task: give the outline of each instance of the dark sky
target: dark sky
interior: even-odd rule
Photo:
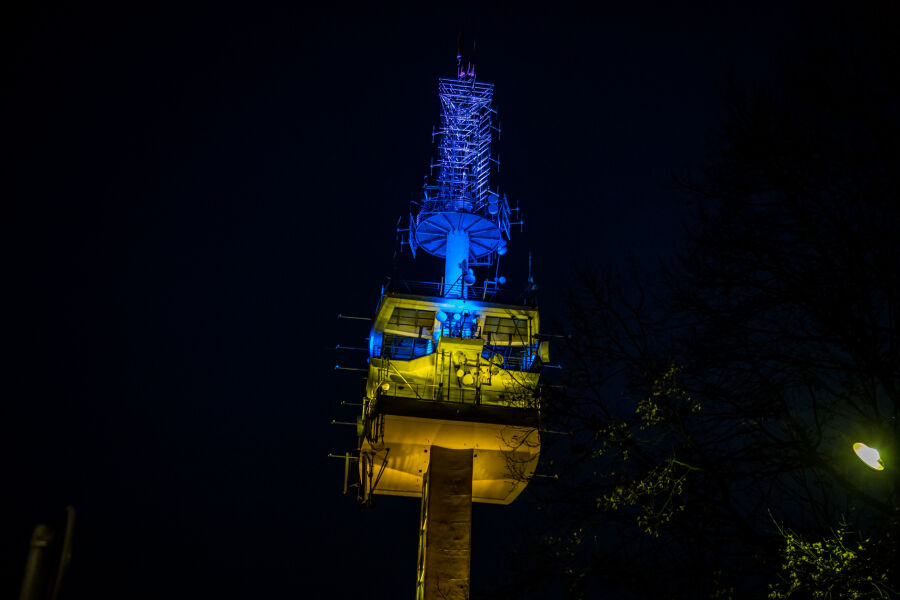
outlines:
[[[440,114],[435,81],[454,72],[457,31],[464,28],[481,79],[494,82],[503,135],[497,147],[503,165],[497,181],[526,217],[525,234],[514,234],[505,265],[512,286],[522,286],[529,249],[545,309],[551,312],[576,260],[602,269],[673,252],[684,208],[670,175],[702,161],[706,135],[718,118],[729,72],[746,81],[765,76],[779,47],[816,34],[816,13],[764,3],[699,2],[679,9],[646,3],[596,4],[591,12],[528,7],[510,2],[479,8],[459,3],[388,10],[334,3],[316,9],[230,4],[213,8],[133,8],[124,3],[79,8],[33,3],[3,16],[2,155],[5,257],[4,380],[2,406],[0,597],[17,594],[33,525],[60,518],[67,503],[78,509],[74,555],[65,598],[412,598],[414,588],[418,502],[387,497],[368,513],[340,494],[343,464],[325,455],[354,448],[354,431],[328,422],[356,418],[340,401],[358,401],[364,390],[358,376],[333,374],[335,362],[361,367],[365,356],[336,356],[334,344],[363,345],[367,326],[335,320],[336,313],[371,316],[394,249],[394,225],[417,195],[433,149],[430,136]],[[509,528],[527,527],[538,515],[513,507],[475,506],[473,576],[480,582],[502,577],[497,557]]]

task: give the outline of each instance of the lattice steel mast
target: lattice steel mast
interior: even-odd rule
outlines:
[[[510,209],[506,198],[490,188],[490,176],[493,159],[490,150],[493,129],[492,118],[495,113],[492,107],[493,84],[476,81],[474,68],[469,65],[463,66],[461,53],[457,55],[458,78],[440,78],[439,93],[442,108],[439,151],[437,179],[434,184],[424,186],[424,196],[417,212],[411,214],[409,243],[415,257],[418,248],[445,260],[443,295],[449,298],[465,298],[469,296],[469,287],[476,282],[473,266],[494,266],[498,257],[506,252],[510,226]]]

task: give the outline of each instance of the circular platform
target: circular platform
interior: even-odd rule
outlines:
[[[442,258],[446,255],[447,234],[452,230],[463,231],[469,233],[469,259],[474,260],[496,250],[502,239],[500,225],[486,216],[473,213],[455,212],[423,212],[418,215],[414,233],[416,244],[430,254]]]

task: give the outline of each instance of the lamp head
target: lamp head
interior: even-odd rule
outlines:
[[[879,471],[884,470],[884,465],[879,452],[877,449],[869,447],[862,443],[858,442],[853,444],[853,449],[856,454],[866,465],[875,470]]]

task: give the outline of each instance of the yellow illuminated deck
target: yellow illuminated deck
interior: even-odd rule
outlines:
[[[384,296],[372,328],[365,406],[362,417],[363,434],[360,438],[360,472],[364,495],[379,494],[420,497],[431,446],[453,449],[473,449],[472,501],[508,505],[520,494],[534,473],[540,453],[540,436],[537,427],[539,374],[536,367],[545,350],[539,343],[539,317],[537,308],[454,299],[391,294]]]

